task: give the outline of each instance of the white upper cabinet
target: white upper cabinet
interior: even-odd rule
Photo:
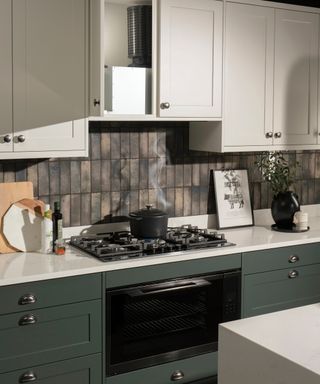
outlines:
[[[178,117],[191,118],[195,117],[208,118],[221,118],[222,63],[222,24],[223,6],[222,1],[208,0],[160,0],[159,26],[160,30],[159,63],[159,98],[158,112],[161,117]]]
[[[0,149],[2,158],[14,158],[86,156],[88,151],[88,127],[87,122],[88,110],[88,30],[89,0],[6,0],[1,2],[0,29],[8,29],[0,34],[1,52],[7,54],[1,54],[1,88],[0,92],[1,110],[6,107],[5,122],[1,127]],[[4,141],[11,139],[9,145]]]
[[[274,95],[274,143],[279,144],[296,145],[313,144],[317,144],[317,135],[318,129],[317,125],[318,97],[317,93],[318,71],[319,29],[319,15],[305,12],[301,12],[282,10],[276,10],[275,60]]]
[[[226,40],[225,63],[225,103],[223,129],[225,134],[224,139],[224,146],[267,146],[272,144],[273,71],[274,55],[274,10],[270,8],[233,3],[226,3]]]
[[[11,39],[12,35],[11,24],[11,19],[12,15],[11,8],[11,0],[1,0],[0,3],[0,74],[0,114],[1,118],[0,127],[0,152],[11,152],[13,147],[12,138],[12,46]]]

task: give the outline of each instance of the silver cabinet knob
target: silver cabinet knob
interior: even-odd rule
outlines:
[[[20,304],[18,305],[23,305],[34,304],[37,300],[37,298],[32,294],[26,294],[22,296],[21,296],[18,302]]]
[[[290,264],[291,263],[295,263],[299,261],[299,257],[296,255],[291,255],[288,260]]]
[[[184,377],[184,373],[180,370],[176,370],[176,371],[172,373],[171,377],[171,381],[178,381],[183,379]]]
[[[33,382],[37,380],[37,376],[31,371],[27,372],[21,375],[19,379],[19,383],[26,383]]]
[[[25,142],[26,139],[24,135],[20,135],[16,138],[19,140],[17,141],[21,143]]]
[[[288,276],[290,279],[297,278],[299,274],[298,271],[294,270],[293,270],[289,272],[288,275]]]
[[[165,103],[161,103],[160,106],[161,109],[169,109],[170,107],[170,103],[168,102],[163,102]]]
[[[4,136],[3,139],[4,143],[10,143],[12,139],[11,135],[8,134]]]
[[[274,134],[275,138],[281,138],[282,134],[281,132],[277,132]]]
[[[273,132],[267,132],[265,136],[267,137],[265,138],[272,138],[273,136]]]
[[[101,105],[100,104],[100,99],[94,98],[93,103],[94,107]]]

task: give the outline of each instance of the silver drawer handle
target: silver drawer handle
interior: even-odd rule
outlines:
[[[173,373],[171,376],[171,381],[178,381],[183,379],[184,377],[184,373],[180,370],[178,370],[174,372]]]
[[[23,305],[34,304],[37,300],[37,298],[32,294],[26,294],[22,296],[21,296],[18,302],[20,304],[18,305]]]
[[[31,371],[27,372],[21,375],[19,379],[19,383],[26,383],[33,382],[37,380],[37,376]]]
[[[289,272],[288,275],[288,276],[290,279],[297,278],[299,274],[298,271],[294,270],[293,270]]]
[[[299,261],[299,257],[296,255],[291,255],[288,260],[290,264],[291,263],[295,263]]]
[[[32,325],[36,323],[37,322],[37,318],[33,314],[29,314],[20,318],[19,323],[20,326]]]

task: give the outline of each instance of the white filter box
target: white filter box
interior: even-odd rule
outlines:
[[[126,67],[111,66],[106,68],[105,69],[105,105],[107,112],[115,114],[151,114],[151,68]]]

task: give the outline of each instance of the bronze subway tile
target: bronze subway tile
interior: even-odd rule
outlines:
[[[191,207],[192,215],[199,215],[200,213],[200,187],[198,186],[193,186],[191,189],[192,209]]]
[[[166,184],[167,188],[174,188],[175,186],[175,166],[172,164],[167,164],[166,169],[166,178],[167,182]]]
[[[95,160],[91,161],[91,192],[96,193],[101,191],[101,160]]]
[[[192,165],[190,164],[184,164],[183,167],[183,186],[191,186],[192,184]]]
[[[121,168],[121,164],[120,160],[111,160],[111,191],[115,191],[116,192],[120,191],[120,180]]]
[[[140,133],[139,147],[140,153],[140,158],[148,158],[148,132],[143,131],[141,132]]]
[[[102,160],[101,163],[101,191],[104,192],[109,192],[111,189],[111,160]]]
[[[90,161],[81,161],[81,193],[87,193],[91,192],[91,165]]]
[[[191,216],[192,214],[192,200],[191,187],[187,187],[183,189],[183,216]]]
[[[184,173],[183,164],[176,164],[175,167],[175,187],[183,187],[184,183],[184,177],[183,179]]]
[[[120,155],[121,159],[128,159],[130,156],[130,139],[129,141],[130,136],[129,132],[125,132],[123,130],[120,134]]]
[[[61,195],[66,194],[70,194],[71,190],[71,184],[70,165],[70,161],[61,161],[60,164],[60,193]]]
[[[71,213],[70,211],[71,207],[70,194],[66,195],[62,195],[61,198],[61,212],[63,216],[63,226],[66,227],[70,227],[70,219]]]
[[[316,178],[318,179],[315,179],[315,198],[313,203],[316,204],[320,204],[320,178]]]
[[[157,196],[157,205],[158,209],[165,211],[167,210],[167,190],[164,188],[160,188],[156,190]]]
[[[146,205],[149,204],[149,193],[148,189],[140,189],[139,192],[139,209],[144,208],[145,208]]]
[[[90,149],[90,158],[93,160],[97,160],[101,158],[101,135],[99,132],[89,133]]]
[[[139,189],[139,159],[131,159],[130,162],[130,190],[135,190]]]
[[[53,162],[49,162],[49,183],[50,195],[56,195],[60,194],[60,165],[58,161],[51,161]]]
[[[208,185],[209,179],[209,170],[208,163],[201,163],[200,166],[200,186],[204,186]]]
[[[207,214],[208,212],[208,187],[206,186],[201,186],[200,189],[200,210],[199,214],[202,215]]]
[[[91,222],[92,224],[99,223],[101,220],[101,194],[99,193],[92,193],[91,196]]]
[[[26,181],[27,177],[27,164],[25,160],[18,160],[15,164],[15,181],[17,182]]]
[[[148,188],[148,176],[149,168],[148,159],[140,159],[139,168],[139,189],[144,189]]]
[[[121,161],[120,188],[121,191],[125,191],[129,190],[130,184],[130,160],[128,159],[123,159]]]
[[[71,189],[71,193],[73,194],[77,194],[81,192],[81,165],[80,161],[74,161],[74,160],[70,162],[70,171]]]
[[[49,195],[49,175],[48,162],[44,161],[38,164],[38,194],[41,195]]]
[[[320,151],[317,151],[315,154],[315,178],[318,179],[320,178]]]
[[[138,159],[140,155],[139,150],[140,145],[139,141],[140,135],[139,137],[139,132],[135,131],[134,132],[130,132],[130,158],[133,159]]]
[[[111,192],[111,214],[113,218],[119,217],[121,213],[121,205],[120,196],[120,192]]]
[[[153,189],[149,189],[148,191],[149,197],[148,195],[149,204],[151,204],[155,207],[158,207],[157,200],[157,189],[151,188]]]
[[[166,131],[164,130],[159,130],[157,133],[157,153],[159,157],[165,157],[166,155]]]
[[[148,187],[151,188],[157,188],[158,186],[158,163],[157,158],[149,158],[148,163]]]
[[[73,226],[80,226],[81,224],[81,195],[79,194],[71,194],[70,201],[70,225]]]
[[[102,193],[101,194],[101,217],[104,221],[105,222],[110,222],[111,216],[111,193],[109,192],[104,192]]]
[[[165,188],[167,185],[167,179],[166,158],[164,157],[159,157],[157,160],[158,177],[157,181],[158,187],[163,188]]]
[[[131,212],[135,211],[139,209],[139,191],[137,190],[132,190],[130,191],[129,204],[130,204],[129,206],[130,212]]]
[[[121,191],[120,194],[120,203],[121,201],[120,208],[120,215],[123,217],[127,217],[129,213],[130,207],[130,192],[128,191]]]
[[[184,207],[183,200],[183,188],[175,188],[175,216],[179,216],[177,217],[183,216]]]
[[[200,165],[199,163],[196,163],[192,164],[192,186],[200,186]]]
[[[90,225],[91,223],[91,194],[89,193],[82,193],[81,196],[81,225]]]
[[[159,156],[158,151],[157,134],[155,130],[151,130],[148,134],[148,157],[150,158],[157,157]]]
[[[111,159],[111,143],[110,132],[108,131],[102,131],[101,134],[101,140],[100,147],[101,155],[101,159]]]
[[[4,162],[4,182],[6,183],[10,182],[14,182],[16,181],[15,176],[15,165],[13,161],[8,161]]]
[[[111,159],[113,160],[120,159],[120,132],[115,130],[111,130],[110,134],[111,150]]]
[[[175,189],[173,188],[167,188],[167,208],[166,210],[168,214],[170,217],[174,217],[175,215]]]

